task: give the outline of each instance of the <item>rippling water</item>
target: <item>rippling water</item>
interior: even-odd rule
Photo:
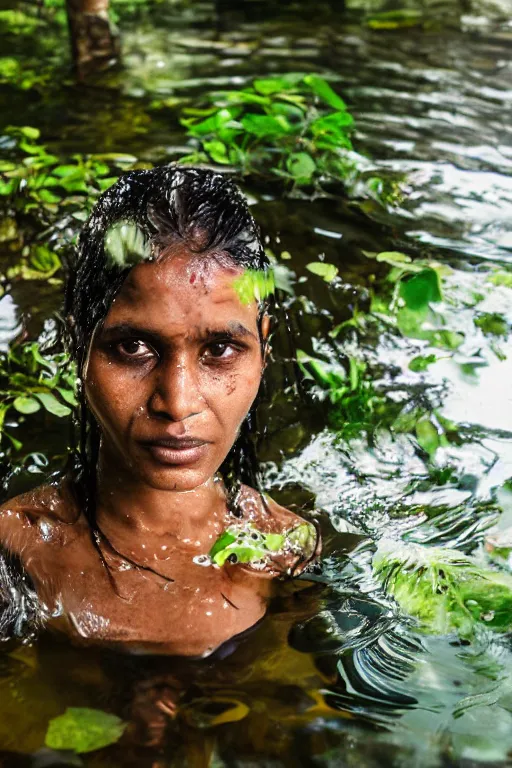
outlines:
[[[289,381],[277,365],[272,372],[274,407],[269,409],[262,451],[268,488],[282,503],[313,505],[329,516],[336,533],[327,532],[324,572],[304,591],[302,603],[289,594],[278,596],[267,621],[228,658],[196,665],[113,659],[107,654],[85,653],[43,641],[37,649],[19,650],[1,661],[2,711],[1,748],[37,754],[48,720],[68,706],[110,707],[133,722],[151,719],[153,691],[175,684],[182,692],[179,720],[165,726],[167,747],[160,754],[138,744],[83,759],[86,765],[297,766],[391,766],[404,767],[510,765],[512,750],[512,699],[510,639],[482,629],[473,642],[427,635],[399,611],[372,576],[371,556],[380,537],[479,552],[484,536],[493,526],[504,532],[512,523],[512,442],[511,345],[507,335],[499,340],[500,349],[473,323],[479,313],[499,313],[512,324],[511,290],[488,281],[496,266],[508,263],[512,248],[512,155],[511,132],[512,9],[507,3],[415,3],[416,25],[388,32],[370,28],[365,10],[350,2],[345,15],[328,2],[313,10],[262,3],[175,6],[163,3],[125,23],[125,70],[107,77],[105,89],[54,85],[45,108],[37,94],[0,90],[0,104],[10,107],[8,122],[40,125],[45,139],[60,152],[123,150],[152,162],[165,162],[179,155],[183,142],[175,105],[190,93],[241,85],[264,72],[319,71],[346,96],[356,120],[356,150],[368,155],[368,167],[404,180],[406,194],[397,208],[385,210],[370,201],[349,203],[334,198],[274,200],[274,191],[246,188],[272,250],[290,252],[294,292],[285,305],[289,333],[278,337],[285,355],[308,344],[329,355],[329,330],[350,316],[354,300],[364,302],[376,268],[364,253],[398,249],[436,259],[448,266],[442,310],[450,327],[465,334],[462,346],[420,375],[408,370],[408,362],[426,343],[403,338],[394,328],[367,327],[357,341],[346,338],[339,354],[352,354],[354,344],[371,370],[375,389],[392,403],[412,408],[425,403],[459,425],[461,439],[438,450],[436,478],[410,435],[393,433],[383,422],[371,438],[342,439],[328,424],[323,411],[305,397],[277,395]],[[21,313],[30,309],[40,327],[58,303],[57,292],[37,299],[20,284],[0,301],[0,344],[17,334]],[[329,289],[321,281],[307,280],[306,264],[320,256],[339,266],[342,280]],[[215,719],[232,701],[243,707],[219,725]],[[58,76],[65,66],[57,54],[50,62]],[[375,2],[371,11],[389,10],[386,4]]]

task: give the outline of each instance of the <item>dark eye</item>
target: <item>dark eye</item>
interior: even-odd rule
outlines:
[[[143,359],[154,356],[153,350],[143,341],[135,339],[128,339],[118,343],[116,346],[117,350],[122,357],[133,359]]]
[[[236,349],[232,343],[228,342],[219,341],[217,342],[213,342],[207,345],[203,352],[202,357],[203,362],[228,362],[234,359],[241,350]]]
[[[209,346],[208,350],[212,357],[222,357],[227,350],[229,345],[227,343],[219,342],[213,344]]]

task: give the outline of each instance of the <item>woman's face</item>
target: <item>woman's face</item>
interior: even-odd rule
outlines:
[[[102,452],[106,471],[119,471],[121,478],[128,472],[133,478],[156,489],[186,491],[200,486],[213,476],[226,456],[258,391],[262,372],[262,355],[257,321],[258,311],[256,302],[244,303],[239,298],[235,283],[244,270],[208,257],[193,256],[185,247],[178,247],[158,261],[140,264],[132,269],[93,340],[85,377],[86,398],[102,432]]]

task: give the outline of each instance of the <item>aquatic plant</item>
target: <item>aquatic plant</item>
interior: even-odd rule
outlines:
[[[57,750],[66,750],[80,754],[92,752],[108,746],[118,741],[121,737],[127,725],[119,717],[101,710],[82,707],[68,707],[64,714],[52,719],[49,724],[45,739],[46,747]]]
[[[215,565],[222,566],[227,562],[240,563],[264,564],[270,558],[280,553],[290,553],[303,554],[307,557],[311,556],[316,540],[316,533],[314,527],[308,523],[301,523],[294,528],[282,534],[274,533],[263,533],[253,525],[230,526],[219,537],[209,552],[209,557]]]
[[[42,410],[59,418],[70,416],[72,407],[76,405],[75,393],[76,375],[66,353],[45,354],[41,351],[38,342],[11,345],[8,351],[0,355],[0,439],[7,438],[14,448],[19,451],[23,444],[6,429],[6,418],[9,412],[13,411],[24,417]]]
[[[379,543],[373,559],[373,573],[388,594],[394,598],[405,613],[418,620],[425,631],[435,634],[457,633],[461,637],[470,639],[480,625],[499,632],[508,631],[512,625],[512,579],[510,575],[481,566],[472,558],[456,550],[438,547],[430,547],[396,541],[384,538]]]
[[[17,251],[27,245],[31,246],[30,253],[21,251],[29,261],[25,269],[54,274],[58,267],[56,253],[50,256],[47,244],[49,240],[59,246],[69,245],[98,195],[116,181],[120,172],[134,164],[136,158],[119,154],[87,155],[75,154],[64,160],[48,150],[45,144],[40,142],[40,130],[29,126],[11,126],[4,130],[3,139],[0,145],[0,209],[4,223],[9,221],[9,232],[2,238],[2,242],[13,242]],[[23,217],[23,229],[17,222]],[[25,274],[30,280],[38,276]]]
[[[197,150],[183,158],[182,162],[212,162],[238,168],[244,175],[252,174],[281,177],[291,188],[314,186],[329,181],[342,182],[348,191],[354,190],[366,162],[353,149],[351,138],[354,120],[345,102],[324,79],[316,75],[295,73],[255,80],[243,89],[217,92],[205,95],[203,107],[189,106],[184,109],[181,122],[194,142]],[[379,198],[382,203],[390,202],[397,189],[388,194],[387,187],[380,178],[367,173],[365,180],[367,194]]]

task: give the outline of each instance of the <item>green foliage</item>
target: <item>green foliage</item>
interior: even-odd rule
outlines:
[[[481,313],[473,320],[476,327],[480,328],[485,335],[496,336],[507,336],[509,328],[506,318],[501,313]]]
[[[185,109],[181,120],[197,149],[193,154],[182,158],[182,162],[210,162],[237,167],[244,174],[278,175],[293,187],[317,185],[330,180],[340,181],[350,188],[359,176],[357,156],[352,150],[351,135],[354,121],[344,101],[325,80],[315,75],[288,74],[264,79],[258,79],[242,90],[216,92],[209,95],[203,108],[189,107]],[[374,179],[371,193],[374,197],[377,193]]]
[[[316,392],[323,400],[327,400],[330,405],[328,418],[331,426],[344,438],[349,439],[364,430],[372,429],[379,420],[382,408],[386,400],[375,391],[372,380],[368,374],[366,364],[360,359],[353,357],[348,358],[346,367],[338,363],[328,362],[312,356],[299,349],[297,353],[297,362],[305,378],[316,385]]]
[[[17,277],[28,279],[52,278],[61,267],[59,255],[46,245],[50,236],[54,235],[59,247],[68,246],[99,194],[115,182],[120,172],[132,166],[136,159],[131,156],[106,155],[86,156],[76,154],[63,160],[52,153],[39,141],[40,135],[38,130],[29,126],[12,126],[5,129],[0,151],[0,215],[4,223],[0,229],[0,242],[13,241],[16,251],[21,252],[21,260],[6,274],[9,279]]]
[[[0,356],[0,438],[7,438],[18,451],[23,445],[4,427],[7,414],[14,411],[23,416],[27,416],[42,410],[60,418],[70,416],[72,407],[76,406],[75,389],[76,377],[74,369],[65,353],[47,355],[41,352],[37,341],[13,346],[7,352]]]
[[[373,572],[388,594],[394,598],[405,613],[417,619],[424,630],[434,634],[458,633],[461,638],[471,638],[479,624],[501,633],[512,628],[512,576],[479,566],[473,559],[455,550],[411,544],[383,539],[379,544],[373,559]]]
[[[424,25],[426,23],[424,15],[421,11],[413,9],[398,9],[400,10],[386,11],[373,14],[367,18],[366,23],[371,29],[378,30],[390,30],[405,29]]]
[[[274,293],[276,286],[273,271],[266,272],[259,270],[246,269],[243,274],[234,281],[234,288],[242,304],[249,304],[253,301],[261,302]]]
[[[271,556],[279,552],[290,551],[300,553],[311,548],[311,541],[316,541],[316,533],[314,528],[311,524],[304,522],[283,534],[271,533],[262,533],[252,524],[241,526],[231,526],[221,534],[209,552],[209,556],[212,562],[219,566],[223,566],[226,562],[237,563],[262,563]]]
[[[392,267],[387,277],[387,282],[393,287],[389,302],[384,302],[380,296],[373,303],[373,309],[394,317],[398,330],[406,337],[427,341],[433,346],[454,352],[463,343],[465,335],[447,325],[445,315],[438,307],[444,299],[443,292],[443,278],[451,272],[448,267],[432,260],[418,259],[414,261],[407,255],[399,252],[384,252],[377,254],[365,252],[366,256],[388,264]]]
[[[502,286],[508,288],[512,288],[512,273],[504,270],[494,270],[488,277],[486,281],[497,286]]]
[[[261,533],[254,525],[240,527],[230,526],[217,540],[210,551],[209,556],[216,565],[222,566],[228,561],[234,563],[251,563],[264,561],[269,555],[282,549],[285,542],[285,536],[283,535]]]
[[[49,724],[45,739],[46,746],[52,749],[73,751],[77,753],[86,753],[101,749],[117,742],[121,737],[126,727],[125,723],[118,717],[100,710],[87,708],[73,708],[67,708],[64,714],[51,720]]]

